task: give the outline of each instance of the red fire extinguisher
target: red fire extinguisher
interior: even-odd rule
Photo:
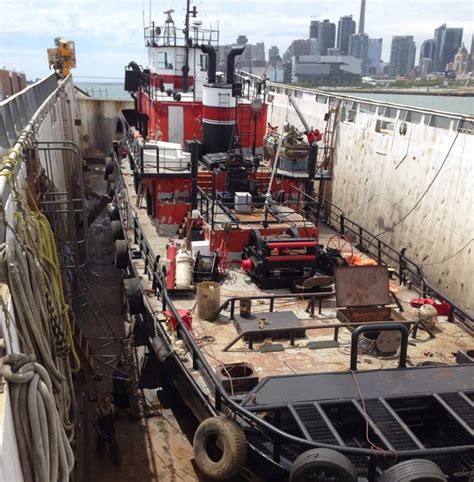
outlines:
[[[174,289],[175,285],[176,263],[176,259],[177,247],[172,240],[167,247],[167,261],[168,259],[167,270],[166,283],[167,289]]]

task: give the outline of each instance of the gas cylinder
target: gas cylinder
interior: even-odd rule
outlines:
[[[192,265],[193,260],[189,252],[185,249],[181,248],[176,256],[176,288],[181,289],[186,289],[190,288],[191,283]]]
[[[176,265],[176,256],[177,248],[173,241],[169,241],[171,242],[167,246],[167,258],[168,264],[167,262],[166,285],[167,289],[175,289]]]

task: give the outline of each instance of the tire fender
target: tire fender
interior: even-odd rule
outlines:
[[[220,416],[206,419],[200,424],[195,433],[193,443],[194,457],[196,464],[201,472],[208,478],[212,480],[227,480],[237,475],[244,466],[247,458],[247,446],[246,437],[243,431],[237,423],[226,418]]]
[[[437,464],[429,460],[423,459],[411,459],[399,463],[386,470],[380,478],[378,482],[397,482],[402,480],[405,482],[414,482],[418,481],[429,482],[446,482],[447,479],[443,472]]]
[[[111,220],[111,225],[112,237],[114,241],[119,240],[123,240],[124,238],[123,226],[120,220],[113,220],[112,222]]]
[[[128,267],[129,257],[127,242],[123,239],[115,240],[114,251],[114,262],[115,266],[119,269],[125,269]]]
[[[295,461],[291,469],[289,482],[304,482],[310,480],[313,475],[323,472],[326,476],[331,475],[341,482],[357,482],[357,474],[354,466],[350,460],[344,455],[336,450],[319,448],[309,450],[301,454]]]

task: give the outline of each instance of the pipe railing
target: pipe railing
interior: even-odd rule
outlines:
[[[222,412],[224,405],[233,413],[234,417],[242,420],[245,426],[253,429],[273,445],[273,459],[277,462],[281,459],[277,449],[283,442],[297,445],[302,450],[313,448],[323,448],[334,449],[349,455],[370,457],[372,467],[377,467],[377,462],[369,448],[338,446],[305,439],[286,432],[241,405],[230,397],[217,377],[187,326],[183,321],[166,288],[166,280],[163,272],[159,266],[159,258],[154,254],[153,250],[145,236],[137,215],[131,212],[126,195],[125,197],[124,214],[128,217],[132,217],[135,241],[145,262],[145,272],[152,281],[156,296],[160,298],[164,309],[169,309],[177,322],[176,329],[191,357],[193,369],[201,373],[211,396],[202,392],[202,388],[197,385],[192,376],[188,376],[195,389],[208,408],[211,415],[215,415]],[[455,447],[435,447],[437,448],[398,451],[398,457],[430,456],[440,454],[458,454],[474,449],[474,445],[464,445]],[[169,336],[156,318],[156,313],[153,312],[154,325],[164,340],[169,340]],[[190,369],[178,358],[170,343],[171,352],[186,374],[190,375]]]
[[[363,227],[359,224],[347,217],[341,209],[326,199],[320,201],[308,196],[304,191],[292,185],[290,191],[297,199],[299,204],[303,204],[306,199],[310,207],[310,211],[317,224],[321,219],[321,212],[325,213],[322,221],[342,235],[354,241],[358,249],[376,259],[379,264],[387,264],[396,268],[396,274],[402,284],[408,283],[414,286],[425,297],[435,298],[450,304],[450,310],[448,316],[448,321],[460,323],[472,333],[474,332],[474,315],[429,283],[421,266],[405,255],[405,250],[397,250]]]

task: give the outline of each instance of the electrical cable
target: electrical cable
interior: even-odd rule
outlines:
[[[442,162],[435,175],[432,179],[423,193],[406,215],[405,214],[402,218],[387,229],[381,232],[374,235],[373,238],[380,236],[389,232],[399,225],[404,221],[412,214],[422,201],[429,191],[443,169],[458,138],[461,131],[461,128],[464,121],[463,117],[459,126],[455,136]]]

